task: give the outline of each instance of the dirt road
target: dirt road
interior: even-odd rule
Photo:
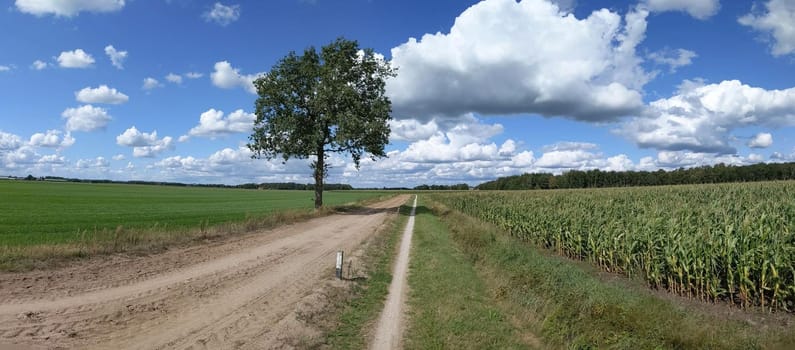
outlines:
[[[63,348],[130,349],[211,349],[234,348],[251,349],[300,347],[304,337],[296,323],[299,314],[326,285],[339,282],[333,280],[333,267],[336,250],[352,251],[381,227],[389,215],[395,215],[397,208],[409,198],[401,196],[372,206],[361,212],[333,215],[268,231],[254,233],[219,242],[177,249],[153,256],[143,257],[118,256],[97,258],[63,269],[15,274],[0,274],[0,348],[13,345],[15,349]]]

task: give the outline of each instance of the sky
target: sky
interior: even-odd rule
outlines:
[[[251,82],[290,52],[325,45],[342,36],[382,54],[399,73],[387,82],[386,92],[392,103],[391,137],[386,159],[363,160],[358,170],[347,155],[332,155],[328,181],[362,187],[410,187],[422,184],[476,184],[503,176],[534,172],[561,173],[570,170],[666,170],[721,163],[737,165],[795,160],[795,0],[640,0],[636,1],[580,0],[389,1],[367,0],[200,1],[192,0],[8,0],[0,10],[0,162],[0,176],[57,176],[98,179],[237,184],[252,182],[313,182],[308,160],[252,159],[246,144],[253,125],[256,93]]]

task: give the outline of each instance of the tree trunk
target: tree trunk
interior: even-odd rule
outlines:
[[[318,149],[317,160],[315,166],[314,172],[315,184],[315,202],[314,206],[316,210],[322,207],[323,203],[322,199],[323,195],[323,184],[325,173],[325,158],[323,146]]]

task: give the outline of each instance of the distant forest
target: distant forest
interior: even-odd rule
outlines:
[[[493,181],[482,183],[474,188],[481,190],[517,190],[540,189],[592,188],[669,185],[720,183],[783,180],[795,180],[795,163],[760,163],[746,166],[736,166],[721,164],[691,168],[681,168],[670,171],[659,170],[655,171],[602,171],[598,170],[580,171],[569,171],[559,175],[544,173],[527,174],[499,178]]]
[[[248,183],[237,185],[211,184],[189,184],[177,182],[141,181],[134,180],[132,181],[118,181],[102,179],[87,179],[69,178],[53,176],[36,177],[31,174],[26,177],[16,177],[10,176],[6,178],[12,179],[32,181],[69,182],[92,183],[125,184],[150,185],[170,186],[183,187],[198,187],[221,188],[261,189],[272,190],[314,190],[314,184],[280,183]],[[353,190],[354,188],[348,184],[330,184],[324,184],[324,190]]]
[[[429,190],[433,191],[444,190],[469,190],[470,188],[468,184],[462,183],[461,184],[447,185],[429,185],[425,184],[417,186],[412,189],[416,190]]]
[[[314,190],[315,186],[314,184],[301,184],[289,182],[290,183],[259,183],[261,184],[250,183],[234,186],[239,188],[254,189],[283,190]],[[324,190],[353,190],[354,188],[348,184],[339,184],[327,183],[323,185]]]
[[[451,185],[429,185],[425,184],[414,187],[413,190],[466,190],[470,189],[485,190],[517,190],[618,187],[696,184],[785,180],[795,180],[795,162],[788,163],[764,163],[742,166],[736,166],[721,164],[691,168],[681,168],[670,171],[659,170],[655,171],[610,171],[592,170],[584,171],[574,170],[558,175],[547,173],[528,173],[520,175],[504,177],[478,185],[473,188],[464,183]],[[277,190],[314,190],[314,184],[282,183],[248,183],[237,185],[211,184],[188,184],[176,182],[134,181],[117,181],[68,178],[51,176],[39,177],[29,175],[25,177],[6,177],[13,179],[36,181],[57,181],[95,183],[142,184],[148,185],[231,188]],[[333,184],[324,184],[324,190],[351,190],[356,189],[348,184]],[[384,188],[356,188],[369,190],[410,190],[406,187]]]

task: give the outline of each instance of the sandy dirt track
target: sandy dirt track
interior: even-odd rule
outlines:
[[[404,230],[395,264],[393,268],[393,278],[390,284],[387,297],[384,308],[378,320],[373,341],[370,347],[373,350],[379,350],[402,349],[403,345],[402,341],[405,324],[404,320],[405,316],[405,306],[408,290],[407,280],[410,250],[413,233],[417,201],[417,197],[415,195],[409,219]]]
[[[408,196],[399,196],[355,213],[339,214],[207,244],[177,249],[148,257],[114,256],[94,259],[58,270],[0,274],[0,348],[35,349],[67,348],[126,349],[235,349],[291,348],[296,346],[295,321],[297,307],[311,299],[324,284],[333,283],[333,267],[336,250],[352,251],[382,226],[389,215],[395,215],[397,208],[407,200]]]

